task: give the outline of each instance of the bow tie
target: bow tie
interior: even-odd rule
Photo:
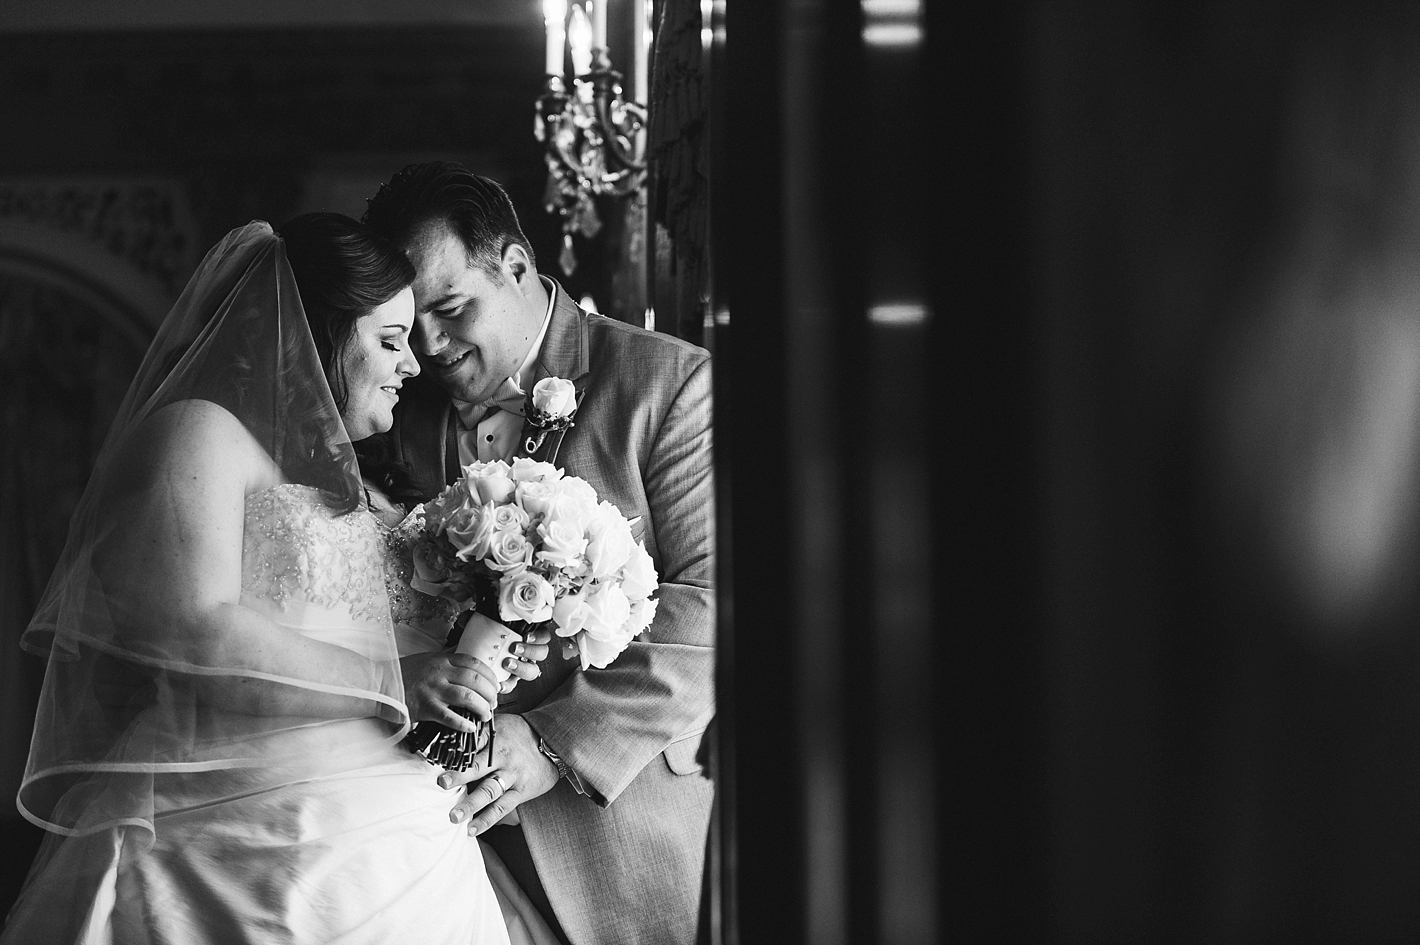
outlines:
[[[466,429],[474,429],[491,411],[499,409],[522,416],[526,395],[512,377],[504,380],[491,399],[473,403],[458,401],[453,402],[461,422]]]

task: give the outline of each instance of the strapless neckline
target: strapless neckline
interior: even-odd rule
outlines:
[[[298,483],[280,483],[250,493],[245,499],[243,547],[243,592],[252,599],[265,601],[284,613],[297,601],[329,610],[345,610],[359,622],[387,623],[389,616],[384,573],[385,535],[371,514],[341,514],[326,505],[322,489]]]

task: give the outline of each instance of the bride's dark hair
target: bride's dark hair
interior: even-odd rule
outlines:
[[[402,252],[372,230],[339,213],[318,212],[299,215],[279,227],[277,231],[285,244],[287,259],[294,274],[305,314],[337,408],[344,411],[349,396],[340,357],[353,332],[356,321],[412,284],[416,271]]]
[[[412,284],[417,272],[402,251],[370,228],[339,213],[316,212],[299,215],[277,228],[297,285],[303,309],[337,409],[344,411],[349,397],[341,356],[353,334],[356,321]],[[413,487],[409,471],[392,458],[376,437],[354,444],[363,474],[399,500]],[[359,495],[339,498],[335,506],[345,512],[358,505]]]

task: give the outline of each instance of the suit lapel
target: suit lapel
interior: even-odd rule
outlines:
[[[573,381],[577,394],[577,403],[580,408],[590,374],[587,315],[551,278],[543,277],[549,292],[556,291],[556,297],[551,320],[545,336],[535,372],[534,383],[548,377],[559,377]],[[535,452],[530,454],[522,447],[519,452],[538,460],[556,464],[556,457],[566,430],[549,433]]]
[[[547,377],[562,377],[573,381],[580,391],[583,385],[581,381],[590,371],[586,320],[588,316],[554,281],[544,276],[549,292],[555,291],[556,297],[551,320],[537,363],[534,382]]]

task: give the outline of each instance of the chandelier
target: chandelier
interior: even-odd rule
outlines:
[[[543,146],[548,175],[543,208],[560,218],[563,236],[559,262],[564,273],[570,276],[577,266],[572,234],[593,238],[603,226],[593,201],[596,196],[627,197],[641,187],[646,175],[644,130],[647,115],[645,105],[644,0],[637,2],[636,33],[636,93],[632,100],[623,99],[622,74],[612,69],[606,45],[606,0],[591,0],[572,6],[569,20],[567,0],[544,0],[543,9],[547,32],[545,88],[538,101],[534,133]],[[574,67],[570,90],[563,80],[564,53],[569,53]]]

